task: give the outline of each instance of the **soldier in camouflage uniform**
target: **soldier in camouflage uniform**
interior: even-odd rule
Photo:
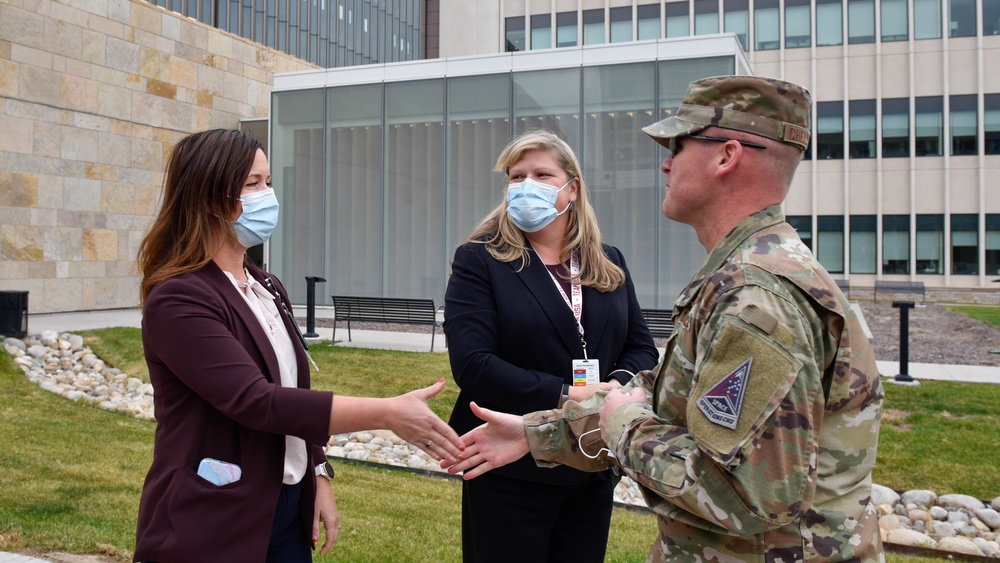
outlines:
[[[751,77],[715,77],[693,82],[677,114],[643,130],[671,152],[660,168],[668,175],[663,211],[669,218],[692,225],[710,256],[674,304],[675,329],[659,367],[639,374],[627,386],[560,409],[515,416],[474,408],[488,423],[467,434],[465,460],[450,469],[469,479],[530,452],[539,465],[563,464],[592,471],[614,466],[639,483],[646,501],[658,517],[660,537],[649,553],[649,561],[884,561],[875,510],[871,502],[871,472],[875,462],[883,392],[871,348],[845,297],[782,215],[780,207],[809,137],[810,95],[804,88],[783,81]]]

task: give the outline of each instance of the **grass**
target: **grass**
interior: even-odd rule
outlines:
[[[980,321],[984,323],[1000,329],[1000,307],[990,306],[956,305],[945,305],[948,309],[965,315],[969,317]]]
[[[0,490],[0,550],[32,552],[60,551],[99,554],[124,561],[131,557],[138,500],[143,479],[151,459],[154,424],[67,401],[28,382],[5,353],[0,351]],[[1000,386],[925,381],[920,387],[888,386],[875,482],[897,489],[929,489],[940,493],[957,492],[990,500],[1000,492],[991,478],[1000,460]],[[316,561],[460,561],[460,481],[335,460],[337,468],[336,490],[343,526],[341,537],[331,554]],[[450,377],[447,355],[318,346],[310,350],[321,371],[312,375],[315,387],[350,395],[389,396],[431,383],[442,376],[449,382],[444,391],[430,403],[435,412],[446,419],[459,392]],[[642,562],[657,532],[654,517],[618,508],[614,513],[606,561]],[[86,341],[102,360],[148,382],[138,329],[108,329],[85,334]],[[927,558],[888,554],[889,563],[927,562]]]

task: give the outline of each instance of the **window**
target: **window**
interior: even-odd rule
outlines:
[[[817,46],[823,46],[842,45],[843,40],[842,9],[842,0],[816,0],[816,42]]]
[[[916,215],[916,274],[943,274],[944,238],[944,215]]]
[[[620,7],[610,8],[609,12],[610,24],[610,42],[613,43],[632,41],[632,9],[629,5],[625,7]]]
[[[670,2],[665,4],[666,28],[666,38],[687,36],[690,34],[689,5],[686,0],[682,2]]]
[[[724,3],[725,32],[736,33],[744,51],[749,51],[748,40],[749,13],[748,10],[748,0],[725,0]]]
[[[942,37],[941,30],[941,0],[914,0],[914,39],[937,39]]]
[[[967,37],[976,35],[976,0],[949,0],[949,37]]]
[[[510,17],[506,18],[506,31],[505,52],[525,51],[525,18],[521,16],[519,17]]]
[[[809,0],[785,0],[785,48],[809,47],[811,43],[811,10]]]
[[[943,102],[941,96],[932,96],[915,98],[915,156],[942,156],[943,145],[942,141],[943,131]]]
[[[984,126],[985,154],[1000,154],[1000,94],[986,94],[984,97]]]
[[[854,44],[873,43],[875,39],[874,10],[874,0],[848,0],[848,44]]]
[[[531,16],[531,41],[530,46],[531,50],[552,48],[551,14],[540,14]]]
[[[883,225],[883,247],[882,270],[883,274],[909,274],[909,237],[910,217],[906,215],[886,215],[882,217]]]
[[[875,113],[876,105],[875,100],[850,100],[849,105],[850,118],[849,119],[850,131],[849,150],[850,158],[874,158],[876,154],[876,126]]]
[[[854,274],[876,274],[876,215],[851,215],[850,220],[850,272]]]
[[[977,136],[978,132],[977,119],[977,95],[956,95],[950,97],[951,155],[978,155],[978,147]]]
[[[755,50],[771,50],[780,48],[779,25],[779,9],[778,0],[756,0],[754,11],[755,41]]]
[[[604,13],[604,9],[596,9],[592,10],[583,10],[583,41],[584,45],[601,44],[605,43]]]
[[[908,39],[908,21],[907,0],[881,0],[881,37],[883,42],[902,41]]]
[[[637,6],[637,40],[642,40],[657,39],[661,37],[660,28],[660,4],[646,4]]]
[[[812,220],[810,216],[787,216],[786,221],[796,230],[804,245],[811,249],[812,249]]]
[[[844,216],[817,216],[817,225],[816,257],[830,274],[844,274]]]
[[[719,32],[719,14],[718,9],[719,5],[717,0],[694,0],[695,20],[694,19],[695,35],[715,34]]]
[[[959,275],[978,275],[978,216],[974,214],[952,214],[951,219],[952,274]]]
[[[844,159],[844,135],[843,102],[838,100],[833,102],[817,102],[817,122],[816,149],[817,159]]]
[[[988,275],[1000,275],[1000,214],[986,214],[985,217],[985,263],[986,267],[985,272]]]
[[[577,17],[577,12],[561,12],[556,14],[556,21],[557,25],[556,34],[556,47],[572,47],[577,45],[578,22]]]
[[[882,99],[882,154],[883,158],[909,157],[909,98],[904,98]]]
[[[1000,2],[992,1],[984,1],[982,5],[983,28],[982,32],[984,36],[1000,34]]]

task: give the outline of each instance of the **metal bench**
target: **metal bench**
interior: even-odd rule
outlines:
[[[874,286],[874,300],[878,302],[878,296],[880,292],[884,294],[902,293],[919,294],[923,303],[925,299],[925,287],[923,282],[917,281],[894,281],[876,280]]]
[[[442,325],[443,321],[438,320],[438,313],[443,310],[443,306],[436,308],[432,299],[348,296],[332,295],[334,314],[333,340],[334,342],[338,321],[347,321],[349,340],[351,342],[351,321],[396,324],[428,325],[432,327],[431,352],[433,350],[436,328]]]
[[[653,337],[668,338],[671,336],[674,327],[672,319],[672,310],[662,309],[640,309],[643,315],[650,332]]]

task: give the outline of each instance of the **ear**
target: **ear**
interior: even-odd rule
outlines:
[[[720,178],[733,172],[737,169],[744,155],[745,148],[738,142],[732,141],[724,144],[716,154],[715,161],[715,175]]]
[[[573,179],[570,187],[571,189],[570,198],[570,202],[574,202],[577,200],[580,187],[580,181],[579,176]]]

